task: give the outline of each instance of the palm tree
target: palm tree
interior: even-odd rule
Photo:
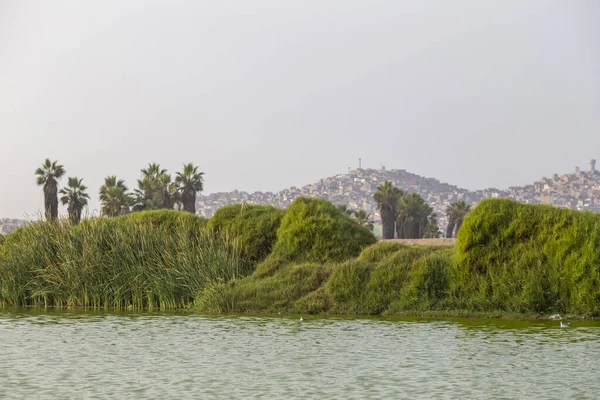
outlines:
[[[354,216],[358,224],[367,228],[372,231],[373,231],[374,227],[371,218],[372,215],[364,210],[359,210],[355,212],[354,211]]]
[[[156,180],[157,180],[159,176],[167,173],[167,169],[161,169],[159,164],[155,163],[150,163],[147,168],[141,170],[143,179]]]
[[[104,186],[103,184],[100,189],[101,211],[102,214],[109,217],[114,217],[122,215],[128,212],[131,201],[129,194],[127,193],[128,189],[123,180],[118,180],[116,176],[109,176],[105,178]]]
[[[178,172],[176,175],[175,181],[177,185],[184,211],[195,214],[196,211],[195,206],[197,194],[203,190],[203,177],[204,173],[198,171],[198,167],[193,165],[192,162],[184,165],[182,172]]]
[[[37,178],[37,182],[38,186],[44,185],[43,186],[44,199],[46,219],[56,220],[58,217],[58,181],[66,172],[62,165],[57,164],[57,161],[52,162],[47,158],[42,166],[35,171]]]
[[[161,199],[162,202],[160,208],[169,209],[173,209],[176,201],[176,197],[178,197],[177,186],[171,179],[171,175],[164,173],[159,176],[157,181],[159,187],[162,194]]]
[[[383,227],[383,239],[394,239],[394,223],[396,215],[396,211],[399,198],[405,193],[402,189],[394,187],[390,181],[385,181],[383,184],[379,185],[373,197],[377,204],[377,208],[380,213]]]
[[[82,179],[78,179],[77,177],[68,177],[68,187],[60,189],[60,194],[64,195],[60,199],[63,205],[68,205],[68,210],[69,218],[72,224],[76,225],[80,222],[82,210],[88,203],[89,195],[86,193],[87,187],[82,184]]]
[[[460,201],[451,204],[447,207],[446,212],[448,219],[448,225],[447,230],[446,237],[450,238],[455,237],[459,230],[463,222],[465,216],[467,215],[471,208],[469,204],[468,206],[464,201]]]
[[[163,176],[167,174],[167,169],[161,169],[159,164],[155,163],[150,163],[147,168],[141,170],[142,178],[138,180],[138,189],[135,189],[135,203],[133,207],[134,211],[148,210],[164,208],[164,198],[166,186],[165,183],[166,178]]]
[[[416,193],[407,193],[399,199],[398,204],[396,220],[397,226],[397,233],[399,238],[405,238],[410,239],[423,237],[426,231],[427,226],[429,222],[429,217],[433,214],[433,209],[425,201],[421,196]]]

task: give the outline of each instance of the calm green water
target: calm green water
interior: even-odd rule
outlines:
[[[294,318],[234,317],[211,317],[175,314],[46,313],[0,310],[0,399],[86,399],[90,398],[215,399],[312,399],[335,398],[345,399],[486,398],[501,399],[600,398],[600,323],[573,321],[572,329],[560,329],[557,322],[489,320],[443,320],[317,319],[301,322]]]

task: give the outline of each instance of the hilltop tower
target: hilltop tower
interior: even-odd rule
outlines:
[[[362,159],[360,158],[358,159],[359,163],[359,170],[362,169]]]
[[[590,162],[590,173],[595,173],[596,169],[595,171],[596,160],[595,159],[591,159]]]

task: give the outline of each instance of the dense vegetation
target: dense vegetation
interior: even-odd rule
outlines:
[[[316,263],[299,262],[291,263],[282,258],[272,257],[259,264],[251,276],[207,287],[196,302],[200,310],[218,312],[283,312],[380,315],[433,313],[494,315],[498,313],[537,315],[560,313],[588,317],[600,315],[600,221],[600,215],[538,205],[525,205],[507,200],[486,200],[467,216],[459,233],[456,249],[429,247],[409,247],[398,243],[382,242],[364,249],[358,258],[342,262]]]
[[[393,314],[406,311],[423,310],[447,306],[447,289],[452,266],[452,249],[431,247],[410,247],[402,244],[381,242],[364,250],[358,258],[339,263],[313,263],[309,262],[287,263],[279,259],[269,259],[258,266],[254,274],[246,278],[209,286],[195,304],[201,310],[211,312],[254,312],[275,313],[279,312],[349,314],[368,315]]]
[[[597,315],[600,310],[600,215],[543,205],[526,205],[507,200],[486,200],[476,207],[465,220],[458,236],[457,247],[457,272],[453,289],[456,296],[467,300],[463,307],[485,310],[499,309],[515,312],[542,312],[547,311],[566,312],[584,315]]]
[[[257,262],[266,258],[272,263],[280,257],[288,261],[304,258],[322,261],[347,259],[355,256],[365,247],[375,242],[373,234],[353,219],[343,214],[332,204],[323,200],[297,199],[287,212],[266,206],[237,205],[222,208],[210,221],[187,213],[170,210],[136,212],[113,218],[103,217],[84,221],[75,226],[67,220],[38,222],[18,229],[7,237],[0,249],[0,303],[11,306],[26,305],[137,308],[179,308],[191,304],[206,286],[222,285],[252,273]],[[300,217],[311,225],[293,222]],[[278,243],[279,249],[271,250]],[[290,240],[291,235],[299,241]]]
[[[589,317],[600,315],[600,215],[540,205],[526,205],[507,200],[486,200],[469,213],[467,205],[456,203],[448,211],[454,213],[454,232],[460,226],[456,248],[412,247],[392,242],[376,243],[372,232],[343,209],[325,200],[297,198],[287,210],[244,204],[223,207],[209,220],[184,212],[169,210],[135,212],[112,218],[102,217],[74,224],[73,220],[36,222],[0,239],[0,304],[11,306],[23,305],[134,308],[178,308],[193,305],[202,311],[271,313],[280,312],[379,315],[434,313],[458,314],[473,313],[545,314],[560,313]],[[426,210],[416,196],[404,194],[394,212],[399,215],[412,208]],[[407,219],[403,229],[414,231],[417,221]],[[111,190],[121,192],[119,180],[111,179]],[[73,179],[71,189],[81,190],[81,181]]]
[[[85,221],[74,227],[66,221],[51,221],[34,223],[18,229],[7,237],[0,250],[0,303],[10,306],[25,305],[111,307],[120,308],[176,308],[188,306],[208,282],[225,281],[250,273],[239,259],[237,244],[215,238],[204,230],[205,220],[186,213],[165,210],[136,213],[117,218],[99,218]]]

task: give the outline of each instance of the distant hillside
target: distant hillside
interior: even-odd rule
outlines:
[[[501,190],[493,188],[471,191],[446,183],[441,182],[436,179],[423,177],[403,170],[367,169],[359,169],[323,179],[300,188],[293,187],[277,192],[258,192],[250,193],[237,191],[200,195],[197,199],[197,214],[210,217],[217,209],[226,205],[245,201],[251,204],[268,204],[285,209],[298,196],[321,198],[327,199],[337,204],[345,204],[354,210],[363,209],[372,214],[377,223],[380,219],[372,197],[378,185],[387,180],[409,192],[419,193],[435,210],[442,232],[447,224],[445,213],[446,208],[450,203],[463,200],[468,204],[475,205],[485,198],[510,198],[521,202],[535,204],[539,203],[580,210],[600,212],[600,172],[596,171],[595,160],[591,160],[589,167],[585,172],[576,167],[574,173],[559,175],[554,173],[550,178],[546,177],[529,185]],[[13,219],[0,219],[0,233],[8,233],[27,222]]]
[[[379,216],[376,210],[376,205],[372,197],[378,185],[388,180],[410,192],[417,192],[433,207],[440,217],[440,224],[445,225],[444,209],[451,203],[462,199],[471,204],[480,201],[482,197],[473,192],[430,178],[423,177],[403,170],[394,170],[356,169],[348,173],[322,179],[316,183],[304,186],[300,188],[292,187],[275,193],[269,192],[259,192],[251,193],[236,191],[225,193],[216,193],[198,197],[197,204],[197,210],[201,215],[210,216],[219,208],[225,205],[245,201],[252,204],[269,204],[282,208],[286,208],[297,197],[301,196],[327,199],[337,204],[346,204],[353,210],[363,209],[372,214],[375,220],[379,221]]]
[[[354,210],[363,209],[373,214],[374,220],[379,221],[376,205],[372,197],[378,185],[388,179],[406,191],[419,193],[434,209],[438,216],[441,229],[447,225],[445,210],[450,203],[463,200],[468,204],[475,205],[485,198],[509,198],[526,203],[535,203],[550,204],[573,209],[600,212],[600,174],[595,168],[595,160],[591,160],[589,169],[585,172],[576,167],[574,174],[554,175],[550,178],[543,178],[539,181],[522,187],[513,187],[503,190],[493,188],[471,191],[446,183],[442,183],[436,179],[423,177],[403,170],[391,170],[359,169],[327,178],[300,188],[292,187],[275,193],[269,192],[260,192],[250,193],[237,191],[198,196],[197,203],[198,214],[210,216],[219,208],[225,205],[244,201],[253,204],[269,204],[285,209],[297,196],[315,197],[327,199],[337,204],[345,204]]]

